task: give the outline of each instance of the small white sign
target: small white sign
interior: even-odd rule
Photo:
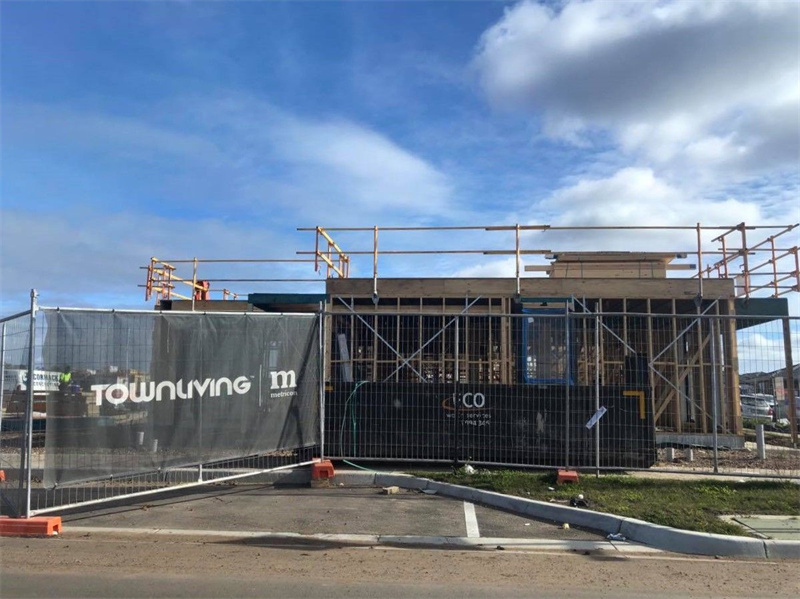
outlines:
[[[590,429],[596,425],[597,423],[603,416],[607,411],[606,407],[602,406],[589,420],[586,424],[586,429]]]

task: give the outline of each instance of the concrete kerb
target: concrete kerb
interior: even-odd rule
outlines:
[[[505,549],[535,551],[616,552],[624,554],[644,554],[657,552],[657,550],[637,545],[611,543],[606,541],[553,540],[490,537],[474,538],[439,536],[352,534],[332,534],[326,533],[304,534],[288,532],[278,532],[182,529],[71,526],[67,533],[79,535],[119,535],[189,537],[227,541],[244,541],[270,545],[321,544],[359,546],[384,545],[402,547],[435,547],[459,549],[495,549],[499,547]]]
[[[772,539],[763,541],[765,547],[766,555],[769,559],[800,559],[800,541],[782,540],[770,540]]]
[[[334,476],[331,483],[353,486],[396,486],[410,490],[432,491],[444,496],[498,508],[525,516],[558,522],[562,522],[611,534],[620,534],[628,540],[661,550],[678,553],[735,557],[782,559],[800,559],[800,541],[788,541],[765,540],[680,530],[639,520],[534,500],[504,495],[499,493],[452,484],[439,482],[402,473],[365,472],[340,472]],[[281,483],[280,473],[270,481]]]
[[[715,555],[731,557],[768,558],[763,540],[681,530],[630,518],[622,518],[619,533],[625,537],[649,546],[675,552],[703,555]]]

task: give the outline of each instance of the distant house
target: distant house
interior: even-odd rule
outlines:
[[[784,400],[788,399],[786,392],[788,385],[785,367],[772,372],[766,373],[762,372],[748,373],[740,375],[740,387],[742,392],[751,393],[758,393],[771,395],[778,400]],[[793,373],[795,396],[800,395],[800,364],[794,366]]]

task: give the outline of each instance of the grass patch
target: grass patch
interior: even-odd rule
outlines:
[[[468,486],[543,501],[567,502],[577,494],[583,494],[593,510],[641,519],[649,522],[688,530],[723,534],[746,535],[745,531],[737,525],[719,520],[719,515],[748,514],[795,515],[800,514],[800,489],[796,483],[758,480],[745,482],[706,480],[671,480],[638,478],[616,475],[600,476],[582,475],[579,483],[559,486],[555,484],[555,475],[504,470],[493,471],[479,470],[470,475],[460,471],[453,473],[419,473],[418,475],[438,481]]]

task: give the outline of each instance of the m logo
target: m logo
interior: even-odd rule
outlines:
[[[296,375],[294,370],[290,370],[288,371],[282,371],[270,372],[271,382],[271,390],[279,389],[296,388]]]

